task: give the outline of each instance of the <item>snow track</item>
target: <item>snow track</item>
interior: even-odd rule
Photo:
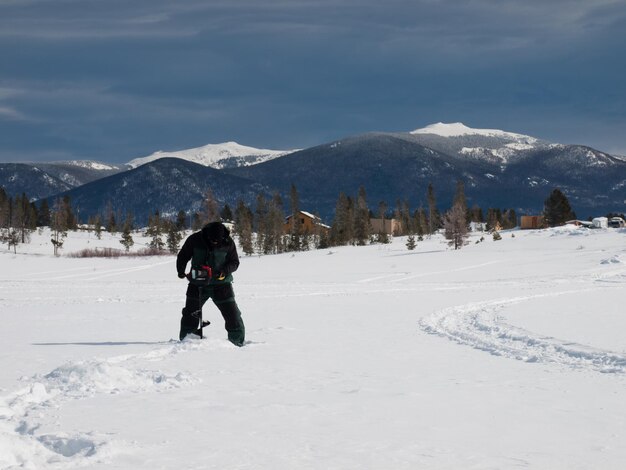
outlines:
[[[508,306],[542,298],[581,293],[581,290],[568,290],[559,292],[473,303],[444,309],[420,321],[421,328],[426,332],[442,336],[461,344],[485,351],[491,354],[528,362],[552,363],[584,370],[590,370],[606,373],[616,373],[623,374],[626,370],[626,356],[613,352],[537,334],[504,322],[499,312]]]
[[[0,398],[0,469],[25,468],[65,468],[69,465],[83,466],[92,463],[106,463],[112,456],[125,452],[125,444],[112,441],[106,436],[100,436],[92,432],[81,433],[77,435],[39,433],[38,430],[52,411],[59,409],[67,400],[86,399],[100,394],[153,393],[192,385],[199,381],[183,371],[173,374],[146,368],[145,364],[164,360],[185,352],[229,347],[236,348],[225,340],[187,340],[183,342],[171,341],[144,353],[65,363],[44,375],[37,375],[27,380],[28,385],[20,390]]]

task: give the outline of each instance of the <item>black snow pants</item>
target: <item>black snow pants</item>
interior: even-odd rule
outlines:
[[[180,334],[179,336],[181,340],[189,334],[197,331],[199,327],[199,320],[198,316],[193,314],[199,311],[201,305],[204,305],[209,298],[211,298],[220,311],[224,319],[229,341],[238,346],[243,346],[245,339],[245,327],[241,317],[241,313],[236,303],[233,289],[231,283],[227,283],[218,285],[202,287],[202,296],[200,297],[199,287],[189,283],[186,296],[186,304],[182,311]]]

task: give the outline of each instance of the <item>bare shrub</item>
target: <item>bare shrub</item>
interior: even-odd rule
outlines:
[[[67,257],[76,258],[108,258],[131,257],[156,256],[161,256],[171,254],[166,251],[155,248],[145,248],[132,252],[127,252],[123,250],[111,248],[88,248],[67,255]]]

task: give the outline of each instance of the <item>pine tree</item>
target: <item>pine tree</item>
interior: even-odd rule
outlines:
[[[173,222],[168,221],[166,226],[167,230],[166,244],[169,252],[172,254],[176,254],[178,252],[180,243],[182,240],[183,236],[177,224]]]
[[[416,232],[418,236],[418,241],[422,241],[424,236],[428,231],[428,220],[424,209],[421,205],[417,212],[416,221]]]
[[[463,184],[460,180],[457,184],[456,193],[454,199],[453,207],[448,211],[444,217],[444,234],[446,239],[449,240],[449,245],[454,247],[455,250],[461,248],[465,245],[467,236],[467,207]]]
[[[50,210],[48,202],[46,199],[43,199],[38,210],[37,225],[38,227],[49,226],[50,224]]]
[[[406,245],[408,250],[414,250],[416,247],[417,246],[415,236],[412,234],[410,234],[407,238],[407,240]]]
[[[102,219],[99,213],[94,217],[93,221],[94,231],[96,235],[97,238],[100,239],[102,238],[102,228],[103,230],[102,223]]]
[[[10,199],[4,189],[0,186],[0,243],[6,242],[9,235],[10,220],[11,212],[11,203]]]
[[[244,202],[240,200],[238,203],[235,213],[235,229],[239,239],[239,242],[243,251],[246,255],[250,255],[254,253],[252,226],[253,218],[252,211],[246,206]]]
[[[337,246],[345,245],[352,242],[353,236],[353,229],[354,225],[353,220],[353,209],[351,201],[342,191],[336,204],[335,217],[331,229],[331,244]]]
[[[121,238],[120,242],[125,248],[126,252],[129,252],[130,248],[134,245],[134,241],[131,233],[133,229],[133,217],[131,213],[127,213],[126,218],[123,225]]]
[[[187,215],[184,210],[180,210],[177,215],[176,220],[176,227],[179,231],[183,231],[187,229]]]
[[[107,204],[106,209],[105,221],[106,227],[106,231],[113,234],[117,231],[117,223],[114,210],[113,209],[110,200]]]
[[[203,214],[204,224],[221,220],[219,211],[218,204],[211,189],[209,188],[205,191],[205,196],[203,204]]]
[[[449,241],[448,244],[456,250],[461,248],[465,245],[465,241],[467,237],[466,213],[461,204],[456,204],[444,215],[444,232],[445,238]]]
[[[560,189],[556,188],[551,193],[544,203],[544,218],[547,225],[552,227],[555,226],[562,225],[567,221],[575,218],[575,215],[572,210],[568,199]]]
[[[68,222],[67,218],[69,212],[66,206],[68,200],[63,200],[57,199],[54,205],[54,207],[51,213],[51,226],[52,236],[51,241],[54,248],[54,255],[58,257],[58,250],[63,247],[64,240],[67,235],[68,227]]]
[[[357,245],[364,245],[369,241],[371,229],[369,214],[369,210],[367,206],[365,187],[361,186],[358,193],[354,219],[354,237]]]
[[[159,211],[155,211],[154,215],[149,217],[148,226],[146,232],[146,236],[150,237],[151,239],[148,245],[149,247],[158,251],[164,250],[165,244],[162,239],[162,232],[163,226],[160,215]]]
[[[255,241],[257,252],[265,254],[266,241],[268,237],[270,237],[269,231],[268,212],[269,214],[268,204],[263,194],[259,193],[257,196],[253,227],[256,229],[256,241]]]
[[[292,251],[298,251],[302,250],[302,237],[303,233],[299,205],[299,195],[296,187],[292,182],[290,193],[291,217],[288,249]]]
[[[391,243],[387,232],[385,228],[385,224],[387,209],[387,205],[385,201],[379,201],[379,212],[378,216],[381,220],[382,226],[378,233],[375,240],[379,243],[386,244]]]
[[[234,217],[231,209],[229,205],[226,203],[223,208],[220,214],[222,220],[228,222],[232,222]]]
[[[284,212],[282,199],[279,193],[275,192],[268,206],[267,227],[267,231],[264,243],[263,253],[267,254],[274,253],[281,253],[285,251],[284,218]]]
[[[428,213],[428,234],[431,235],[440,227],[439,215],[436,204],[436,199],[434,189],[432,183],[429,183],[427,191]]]

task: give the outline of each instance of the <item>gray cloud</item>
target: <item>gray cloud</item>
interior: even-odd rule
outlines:
[[[0,143],[0,160],[16,155],[48,156],[62,154],[122,161],[160,149],[174,149],[233,139],[249,145],[280,148],[312,145],[349,134],[374,130],[408,130],[440,120],[463,121],[476,127],[503,127],[557,141],[581,137],[603,149],[626,148],[625,137],[611,131],[625,122],[626,96],[621,77],[626,76],[626,0],[506,0],[447,0],[389,1],[325,0],[134,1],[110,0],[0,1],[0,127],[9,138]]]

